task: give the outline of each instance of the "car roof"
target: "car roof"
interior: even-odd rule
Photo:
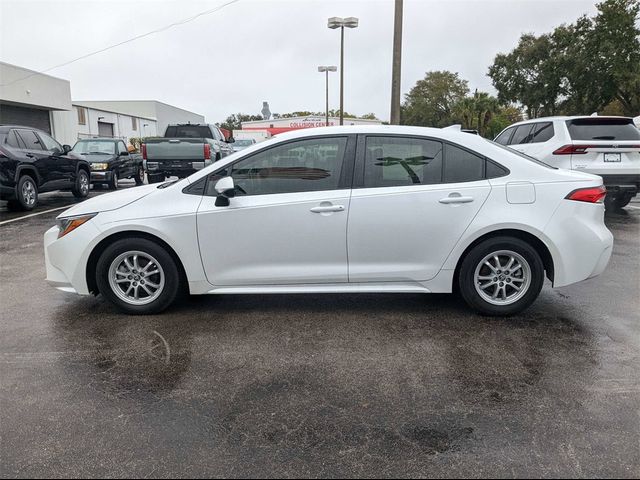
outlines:
[[[24,129],[31,130],[48,135],[51,135],[46,132],[40,129],[33,127],[24,125],[6,124],[0,124],[0,132],[4,133],[9,130],[14,129]]]
[[[579,119],[627,119],[632,120],[631,117],[617,116],[605,116],[583,115],[581,116],[555,116],[541,117],[524,120],[511,124],[507,128],[520,125],[532,123],[546,122],[555,121],[563,121]]]
[[[91,138],[86,138],[78,139],[78,142],[83,141],[124,141],[124,140],[117,138],[119,139],[107,137],[93,137]]]

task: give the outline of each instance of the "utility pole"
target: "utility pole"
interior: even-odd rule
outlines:
[[[333,29],[341,28],[341,42],[340,65],[340,125],[343,125],[344,117],[344,28],[357,28],[359,23],[358,18],[354,17],[341,18],[339,17],[332,17],[328,19],[328,28]]]
[[[392,76],[391,107],[390,124],[395,125],[400,124],[400,107],[401,85],[401,66],[402,44],[403,12],[403,0],[395,0],[394,32],[393,49]]]
[[[333,72],[337,71],[337,66],[319,66],[317,71],[326,74],[326,99],[325,97],[326,103],[325,115],[326,117],[325,126],[329,126],[329,89],[328,85],[329,77],[329,72]]]

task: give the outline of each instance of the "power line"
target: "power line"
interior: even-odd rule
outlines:
[[[241,0],[229,0],[229,1],[211,9],[199,13],[193,16],[170,24],[148,32],[133,37],[123,41],[89,53],[63,63],[51,67],[41,71],[34,72],[26,76],[14,80],[8,83],[0,85],[0,87],[5,87],[32,77],[37,75],[41,75],[52,70],[65,66],[92,56],[140,39],[145,37],[165,31],[174,27],[188,23],[200,17],[208,15],[217,12],[230,5],[238,2]]]

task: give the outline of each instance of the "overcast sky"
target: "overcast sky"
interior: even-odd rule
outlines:
[[[324,75],[317,72],[317,65],[339,65],[339,31],[326,28],[328,16],[357,16],[361,27],[345,31],[345,111],[356,114],[372,112],[385,121],[389,116],[394,0],[241,0],[220,11],[51,71],[51,75],[70,80],[73,100],[121,100],[154,99],[204,114],[209,122],[217,122],[236,112],[259,114],[263,101],[269,101],[272,112],[282,113],[298,110],[324,111]],[[403,95],[429,70],[447,69],[458,73],[474,88],[493,91],[486,72],[496,53],[512,50],[522,32],[544,33],[563,23],[572,22],[584,13],[595,14],[595,0],[405,0],[402,82]],[[0,60],[39,71],[208,10],[229,0],[190,1],[110,0],[0,0]],[[330,74],[330,108],[339,108],[338,74]]]

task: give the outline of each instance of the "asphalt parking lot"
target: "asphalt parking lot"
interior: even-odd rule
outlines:
[[[612,261],[602,277],[555,291],[546,286],[539,300],[525,314],[509,319],[481,317],[469,312],[458,297],[446,295],[267,295],[192,297],[159,316],[131,317],[122,315],[102,299],[63,294],[44,283],[42,235],[60,211],[53,211],[6,223],[25,215],[6,212],[0,203],[0,265],[3,281],[0,286],[0,476],[5,477],[87,476],[96,477],[247,477],[345,476],[392,477],[640,477],[640,297],[640,202],[605,219],[616,239]],[[37,214],[73,202],[69,193],[44,195]]]

